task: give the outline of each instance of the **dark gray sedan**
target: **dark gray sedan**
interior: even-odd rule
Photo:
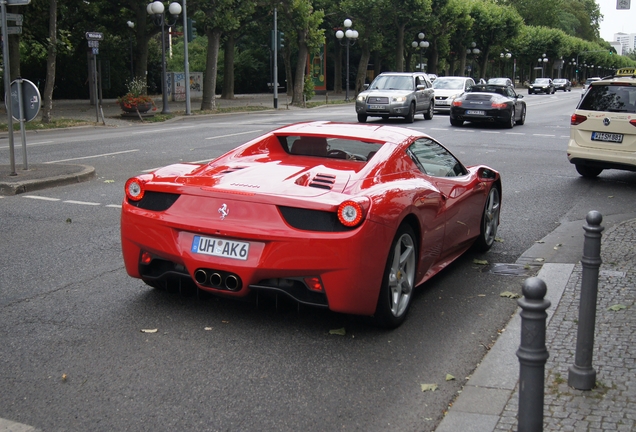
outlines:
[[[567,79],[563,78],[559,78],[553,80],[555,91],[561,90],[565,92],[571,91],[571,82]]]
[[[513,128],[515,124],[524,125],[526,117],[526,104],[523,100],[523,95],[517,94],[512,86],[507,85],[479,84],[473,86],[462,95],[453,101],[450,110],[450,124],[454,126],[462,126],[464,122],[481,122],[500,123],[509,128]]]

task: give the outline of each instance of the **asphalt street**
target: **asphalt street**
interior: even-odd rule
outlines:
[[[29,158],[33,164],[84,164],[95,168],[95,177],[89,181],[0,198],[0,269],[0,329],[3,391],[0,395],[0,417],[43,430],[366,430],[434,430],[455,398],[516,311],[516,300],[499,296],[504,290],[519,293],[523,279],[536,273],[541,265],[518,266],[516,276],[498,274],[495,264],[514,264],[522,254],[560,225],[582,219],[593,208],[609,217],[633,211],[635,173],[606,172],[595,183],[581,179],[565,157],[569,118],[579,94],[529,95],[527,124],[509,131],[490,126],[452,128],[444,114],[406,125],[397,120],[388,122],[419,129],[439,139],[466,164],[485,163],[501,171],[504,184],[500,240],[489,254],[467,254],[420,289],[405,325],[392,332],[379,331],[364,319],[281,303],[254,305],[213,298],[158,292],[126,276],[121,260],[118,225],[123,184],[129,176],[171,163],[206,161],[277,126],[305,119],[355,121],[352,105],[302,110],[284,110],[176,120],[166,124],[87,128],[29,134]],[[554,249],[553,262],[577,262],[581,243],[572,241]],[[7,166],[6,144],[0,140],[0,165]],[[439,383],[436,392],[421,392],[424,383]],[[477,265],[474,259],[487,259],[490,266]],[[344,337],[329,331],[345,328]],[[456,378],[445,382],[447,373]]]

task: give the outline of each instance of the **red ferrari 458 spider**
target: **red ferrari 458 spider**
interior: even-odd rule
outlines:
[[[194,283],[201,290],[241,298],[253,292],[284,294],[301,303],[329,308],[337,312],[373,316],[379,324],[392,329],[404,321],[416,286],[430,278],[472,246],[485,251],[493,245],[499,221],[502,188],[499,173],[486,166],[465,167],[446,148],[424,133],[399,127],[365,124],[313,122],[289,125],[263,135],[205,164],[174,164],[127,180],[122,208],[121,229],[123,255],[127,273],[157,288],[178,281]]]

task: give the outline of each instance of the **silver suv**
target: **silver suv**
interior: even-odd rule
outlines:
[[[381,117],[385,119],[392,117],[404,117],[408,123],[413,123],[416,113],[422,113],[425,119],[429,120],[433,118],[435,105],[433,87],[425,73],[384,72],[377,76],[370,85],[365,86],[365,90],[356,97],[356,110],[359,123],[365,123],[368,117]]]

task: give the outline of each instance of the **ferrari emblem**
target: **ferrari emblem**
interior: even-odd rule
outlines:
[[[227,204],[224,203],[218,210],[218,212],[221,216],[220,219],[222,220],[226,219],[224,218],[229,215],[229,210]]]

